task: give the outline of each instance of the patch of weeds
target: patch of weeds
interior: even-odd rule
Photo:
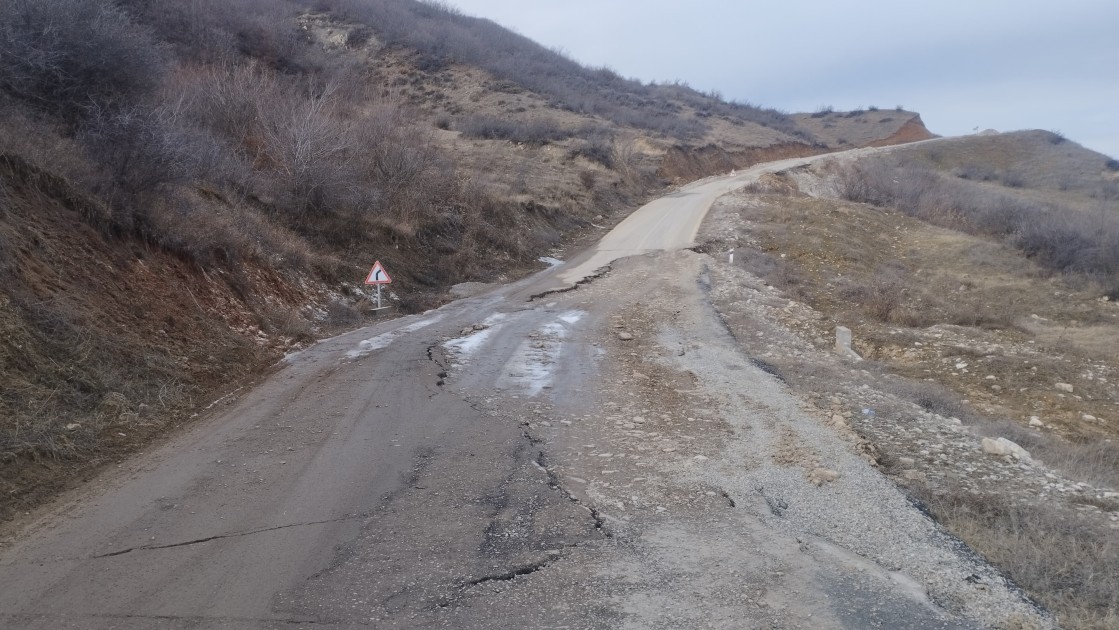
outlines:
[[[924,502],[936,519],[978,553],[1006,572],[1008,577],[1056,614],[1060,626],[1068,628],[1115,628],[1119,622],[1119,545],[1112,531],[1078,515],[1044,503],[1029,505],[995,494],[978,495],[958,486],[935,491],[920,485],[910,489]]]

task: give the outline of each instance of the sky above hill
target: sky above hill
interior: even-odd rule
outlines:
[[[1031,128],[1052,130],[1097,151],[1119,158],[1119,3],[1112,0],[983,0],[943,0],[933,3],[907,3],[894,0],[745,2],[730,0],[550,0],[453,0],[449,3],[469,15],[488,18],[592,67],[606,66],[624,76],[645,81],[684,81],[698,90],[718,92],[725,98],[791,111],[813,111],[829,105],[840,111],[869,106],[891,108],[898,105],[920,112],[930,130],[945,135],[960,135],[991,128],[1003,131]]]

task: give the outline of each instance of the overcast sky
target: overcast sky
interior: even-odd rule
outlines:
[[[648,81],[682,80],[702,91],[716,90],[727,98],[791,111],[813,111],[827,104],[840,111],[873,105],[887,109],[899,105],[919,112],[931,131],[944,135],[967,134],[975,128],[1006,130],[1033,128],[1054,130],[1094,150],[1119,158],[1119,3],[1115,0],[944,0],[916,3],[894,0],[771,0],[767,2],[714,0],[453,0],[449,3],[469,15],[488,18],[595,68],[604,65],[627,77]]]

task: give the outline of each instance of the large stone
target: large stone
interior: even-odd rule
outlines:
[[[1074,393],[1074,386],[1070,384],[1066,383],[1056,383],[1054,386],[1057,391],[1069,393]]]
[[[629,341],[634,339],[634,337],[631,333],[622,331],[617,334],[618,338],[623,341]]]
[[[1003,456],[1008,455],[1023,461],[1032,461],[1032,458],[1028,451],[1012,441],[1002,437],[996,439],[984,438],[981,443],[982,450],[986,453],[994,455]]]

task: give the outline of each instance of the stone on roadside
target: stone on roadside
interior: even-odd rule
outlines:
[[[1002,437],[995,439],[983,438],[981,445],[982,449],[985,453],[1002,456],[1009,455],[1023,461],[1032,461],[1032,458],[1028,451],[1012,441]]]
[[[77,423],[69,423],[71,424],[66,424],[64,428],[68,431],[73,431],[81,428],[81,424]]]
[[[1043,423],[1040,418],[1041,417],[1035,416],[1031,416],[1029,419],[1029,426],[1034,427],[1042,427]]]
[[[817,486],[821,486],[825,483],[832,482],[840,477],[840,472],[833,470],[820,467],[811,471],[808,476],[810,482]]]
[[[634,337],[630,332],[620,331],[617,335],[620,340],[625,341],[629,341],[634,339]]]
[[[1057,391],[1068,393],[1073,393],[1074,389],[1073,385],[1066,383],[1056,383],[1054,386]]]
[[[904,479],[912,481],[925,482],[927,481],[927,476],[924,472],[913,469],[908,469],[901,472]]]

